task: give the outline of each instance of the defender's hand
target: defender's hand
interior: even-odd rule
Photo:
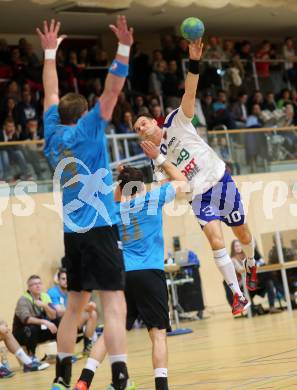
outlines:
[[[48,49],[57,49],[60,44],[62,40],[66,38],[66,35],[61,35],[59,38],[58,35],[61,24],[60,22],[56,22],[53,18],[48,26],[47,20],[43,22],[43,32],[38,28],[37,27],[36,31],[40,38],[42,48],[45,50]]]
[[[120,44],[121,43],[130,46],[133,44],[133,29],[132,27],[128,28],[127,24],[126,17],[122,15],[118,15],[120,16],[117,16],[116,26],[114,25],[109,25],[110,28],[114,33],[118,39]]]
[[[200,60],[202,55],[204,43],[203,45],[202,39],[202,38],[201,38],[197,40],[189,43],[189,58],[193,60]]]
[[[152,142],[150,141],[144,141],[140,143],[140,145],[143,150],[143,151],[147,157],[153,160],[157,158],[159,156],[160,152],[159,148]]]

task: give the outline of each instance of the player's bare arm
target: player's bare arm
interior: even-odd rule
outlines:
[[[183,111],[186,116],[191,119],[194,115],[194,110],[195,104],[196,94],[199,78],[199,62],[201,58],[203,50],[203,43],[201,38],[189,43],[189,60],[190,58],[189,66],[189,70],[186,77],[185,84],[185,90],[184,94],[182,98],[181,106]]]
[[[43,32],[38,27],[36,31],[40,39],[42,48],[45,52],[45,57],[44,61],[43,72],[44,100],[44,111],[47,111],[51,105],[59,103],[59,89],[57,72],[56,67],[56,52],[60,44],[66,35],[58,36],[61,24],[62,23],[55,21],[53,18],[49,24],[46,20],[43,23]]]
[[[147,157],[154,161],[154,163],[162,167],[166,173],[169,177],[172,184],[177,192],[186,192],[188,187],[188,182],[186,178],[176,166],[174,165],[161,154],[159,149],[153,142],[149,141],[144,141],[140,144]]]
[[[109,26],[116,36],[118,38],[119,46],[116,57],[111,66],[105,82],[105,86],[102,94],[99,99],[101,107],[101,113],[103,118],[107,120],[111,120],[112,113],[117,101],[118,96],[124,85],[126,78],[125,67],[128,71],[129,55],[130,48],[133,43],[133,28],[127,25],[126,17],[121,15],[117,17],[116,25],[111,25]],[[120,71],[122,67],[123,72]]]

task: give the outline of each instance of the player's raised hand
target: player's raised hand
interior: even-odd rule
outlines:
[[[66,39],[66,35],[64,35],[58,36],[59,31],[60,29],[61,23],[52,19],[50,23],[46,21],[43,22],[43,32],[38,28],[36,28],[36,31],[39,37],[40,37],[41,45],[44,50],[49,49],[57,49],[60,44],[65,37]]]
[[[114,33],[118,39],[120,43],[125,44],[123,45],[131,46],[133,43],[133,29],[131,26],[130,29],[127,25],[127,21],[125,16],[121,15],[119,15],[118,17],[117,15],[116,25],[109,25],[110,28]]]
[[[203,49],[203,45],[202,38],[196,40],[195,41],[189,42],[189,58],[193,60],[200,60],[202,55]]]
[[[152,159],[156,159],[160,153],[160,151],[159,149],[153,142],[149,141],[144,141],[140,143],[140,145],[143,150],[143,151],[148,158]]]

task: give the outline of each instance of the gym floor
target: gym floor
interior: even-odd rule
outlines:
[[[297,312],[290,314],[284,312],[279,314],[256,317],[252,319],[242,318],[234,319],[227,314],[213,315],[210,319],[182,324],[192,328],[195,332],[187,335],[168,338],[169,350],[169,377],[170,389],[217,390],[281,390],[297,389]],[[150,342],[145,329],[129,332],[129,369],[131,377],[138,385],[138,390],[154,390],[154,382],[152,374]],[[18,370],[17,374],[12,379],[0,380],[0,390],[49,390],[54,373],[54,364],[48,370],[41,372],[24,374]],[[105,390],[110,380],[110,375],[108,363],[104,362],[97,372],[91,389],[98,390]],[[73,367],[73,379],[77,378],[84,364],[84,360],[80,360]]]

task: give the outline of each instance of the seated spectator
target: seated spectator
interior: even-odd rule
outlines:
[[[1,122],[1,126],[3,126],[3,123],[5,119],[9,119],[13,121],[15,124],[19,126],[19,116],[17,110],[17,104],[16,100],[12,97],[8,97],[5,102],[1,114],[1,119],[0,117]],[[17,129],[20,130],[22,129]]]
[[[0,64],[8,65],[9,64],[9,60],[10,56],[8,44],[6,40],[2,38],[0,40]]]
[[[277,109],[277,105],[275,99],[274,93],[272,92],[268,92],[266,96],[266,98],[264,102],[263,107],[264,110],[268,110],[272,112],[276,110]]]
[[[29,356],[35,357],[36,352],[36,348],[38,344],[47,341],[56,339],[57,328],[58,324],[57,313],[48,294],[42,292],[42,281],[38,275],[31,275],[27,281],[27,290],[17,302],[15,312],[13,323],[13,335],[21,345],[24,345],[27,349]]]
[[[269,313],[272,314],[278,313],[281,311],[275,308],[275,288],[274,284],[273,279],[270,273],[260,273],[258,276],[258,286],[257,290],[253,292],[249,292],[252,302],[252,312],[255,312],[255,306],[253,303],[253,296],[258,295],[263,297],[267,294],[269,305]],[[243,287],[243,281],[242,277],[245,273],[245,267],[244,262],[246,258],[239,240],[233,240],[231,244],[231,250],[230,257],[233,262],[239,282],[240,286]],[[258,267],[259,267],[265,264],[261,256],[255,247],[255,259]],[[225,289],[228,302],[232,305],[232,293],[230,289],[226,283],[224,282]]]
[[[19,122],[22,127],[23,130],[25,130],[26,122],[30,119],[36,118],[38,115],[38,108],[37,104],[33,101],[32,93],[28,91],[23,91],[22,94],[22,100],[18,103],[17,108],[18,115],[19,119]]]
[[[144,106],[148,113],[149,111],[149,110],[145,103],[144,97],[141,95],[136,95],[134,99],[134,105],[133,110],[136,116],[137,116],[144,113],[143,110]]]
[[[86,307],[85,311],[83,312],[82,317],[78,325],[78,329],[84,331],[84,345],[83,354],[88,355],[90,351],[92,346],[92,342],[94,334],[96,335],[95,328],[96,330],[98,316],[96,310],[96,304],[93,302],[89,302]],[[48,290],[48,294],[51,299],[52,303],[56,310],[58,318],[61,318],[65,313],[68,301],[67,280],[67,274],[65,269],[60,269],[57,275],[57,279],[58,284],[52,287]]]
[[[122,134],[129,133],[133,133],[133,127],[132,123],[133,117],[131,111],[127,111],[123,113],[123,116],[121,120],[116,129],[116,132]]]
[[[290,90],[286,88],[282,90],[280,99],[277,102],[277,108],[282,109],[286,104],[290,104],[291,103]]]
[[[16,146],[9,147],[9,145],[0,148],[0,178],[2,178],[9,182],[13,181],[15,179],[14,174],[12,168],[13,164],[11,163],[16,163],[17,167],[19,171],[19,177],[24,180],[28,180],[32,178],[30,174],[30,170],[26,161],[22,150],[20,146]],[[19,140],[16,130],[16,125],[11,119],[7,119],[4,123],[2,132],[0,130],[0,142],[6,142],[15,141]]]
[[[230,40],[225,40],[223,44],[223,59],[227,61],[231,61],[234,56],[235,52],[234,51],[234,41]]]
[[[12,98],[17,102],[19,102],[21,99],[21,92],[19,84],[15,81],[12,81],[8,84],[7,89],[5,95],[6,98]]]
[[[158,49],[154,49],[152,55],[152,70],[153,72],[156,71],[157,68],[159,63],[162,61],[164,61],[162,53],[162,51]],[[166,64],[166,61],[165,62]]]
[[[49,367],[49,363],[42,363],[37,360],[33,360],[32,357],[28,356],[26,352],[21,347],[11,332],[6,322],[0,318],[0,341],[3,341],[6,347],[10,353],[14,354],[17,359],[23,364],[23,371],[26,372],[40,371],[45,369]],[[13,376],[14,372],[0,362],[0,378],[8,378]]]
[[[89,64],[89,57],[87,48],[84,48],[80,50],[78,58],[78,62],[80,66],[87,67]]]
[[[128,101],[126,97],[126,95],[124,91],[121,91],[118,97],[118,99],[115,107],[113,111],[112,118],[112,122],[115,126],[117,128],[123,116],[124,112],[128,111],[132,112],[132,107],[130,103]]]
[[[227,106],[227,96],[225,91],[221,89],[218,93],[217,99],[216,100],[212,105],[213,110],[214,114],[214,126],[224,125],[229,129],[235,129],[236,125],[229,110]]]
[[[248,111],[250,112],[252,111],[252,107],[256,104],[257,106],[258,104],[261,110],[262,110],[264,106],[264,100],[262,92],[259,90],[255,90],[251,98],[249,99],[248,106]]]
[[[188,59],[189,57],[189,50],[188,45],[189,45],[187,40],[181,37],[178,39],[177,48],[177,53],[179,65],[181,68],[182,64],[182,60],[184,59]]]
[[[246,122],[248,113],[247,104],[248,96],[246,92],[241,92],[238,96],[238,97],[235,103],[230,107],[230,111],[235,122],[236,128],[243,128],[246,126]]]
[[[213,101],[213,97],[211,93],[212,92],[205,92],[202,98],[201,106],[206,121],[207,129],[212,129],[214,125],[214,118]]]
[[[160,105],[158,104],[154,105],[153,105],[151,109],[151,113],[154,119],[157,121],[157,125],[162,128],[165,120],[165,116],[162,114],[162,110]]]

